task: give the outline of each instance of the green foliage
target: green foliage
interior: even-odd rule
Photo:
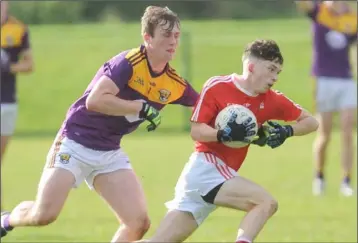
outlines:
[[[149,5],[168,6],[180,15],[181,19],[213,19],[217,18],[226,19],[246,19],[274,17],[286,17],[296,13],[294,5],[292,1],[253,1],[249,0],[231,1],[227,0],[215,1],[142,1],[128,1],[33,1],[15,1],[11,3],[11,12],[27,23],[32,24],[71,23],[87,21],[99,21],[103,19],[105,14],[114,14],[124,21],[138,21],[143,13],[144,9]],[[110,12],[106,11],[111,8]]]
[[[83,3],[76,1],[21,1],[19,2],[15,1],[11,3],[10,8],[10,12],[23,21],[28,24],[43,24],[66,23],[77,23],[84,19],[83,14],[84,7]]]
[[[63,1],[46,1],[42,2],[36,2],[42,8],[39,15],[39,19],[40,23],[47,23],[50,19],[50,23],[73,23],[78,22],[82,19],[83,3],[76,1],[67,2]]]
[[[10,5],[10,12],[26,23],[31,24],[36,24],[40,23],[39,14],[39,4],[40,2],[31,1],[28,1],[24,2],[11,2]]]
[[[218,18],[230,19],[257,19],[277,17],[288,17],[296,15],[296,10],[294,5],[292,1],[248,1],[216,1],[212,2],[211,11],[206,11]]]

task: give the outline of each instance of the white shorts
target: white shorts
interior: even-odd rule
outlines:
[[[14,133],[15,127],[18,111],[18,105],[16,104],[1,104],[1,135],[4,136],[10,136]]]
[[[317,112],[329,112],[340,111],[344,109],[353,108],[357,108],[357,85],[355,81],[351,79],[347,79],[326,77],[317,77],[316,103]]]
[[[53,168],[53,167],[66,169],[74,175],[75,179],[74,187],[77,187],[85,180],[88,186],[92,191],[94,178],[99,174],[107,173],[123,169],[132,169],[128,156],[120,149],[108,151],[99,151],[88,148],[65,137],[62,139],[56,139],[47,156],[46,164],[44,169]]]
[[[215,210],[216,206],[212,204],[205,202],[201,196],[204,196],[218,185],[236,176],[238,176],[235,170],[228,167],[223,161],[209,153],[194,152],[185,166],[175,188],[175,196],[173,200],[168,202],[165,204],[169,211],[173,209],[192,213],[198,225],[200,225],[207,217],[211,212]]]

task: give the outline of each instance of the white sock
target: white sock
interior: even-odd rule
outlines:
[[[246,237],[244,235],[244,230],[240,229],[238,231],[236,242],[243,241],[248,242],[246,243],[251,243],[252,241]]]
[[[249,243],[253,243],[251,241],[244,237],[240,237],[235,241],[238,242],[243,241]]]

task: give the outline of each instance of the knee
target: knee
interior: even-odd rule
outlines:
[[[321,147],[326,147],[328,144],[330,140],[330,134],[328,133],[321,133],[319,134],[318,135],[318,136],[316,140],[316,146]]]
[[[48,225],[52,223],[57,219],[58,215],[57,213],[51,212],[51,210],[45,209],[37,209],[39,210],[35,210],[32,215],[32,219],[33,225],[38,226],[44,226]]]
[[[137,219],[137,222],[135,228],[136,228],[138,232],[140,232],[144,235],[149,229],[151,225],[151,222],[148,216],[146,215],[141,217],[139,217],[141,218]]]
[[[54,222],[57,218],[57,216],[51,215],[49,215],[45,213],[41,214],[35,214],[33,217],[33,224],[36,226],[45,226],[50,224]]]
[[[353,132],[354,126],[356,122],[355,123],[356,116],[354,111],[347,111],[342,114],[341,121],[341,128],[343,136],[352,137],[353,137]]]
[[[262,204],[264,205],[265,209],[265,210],[269,215],[273,215],[277,212],[278,208],[278,204],[277,200],[276,200],[273,198],[269,198],[265,200],[264,200]]]
[[[141,228],[144,235],[150,228],[151,224],[151,222],[148,216],[147,216],[141,226]]]
[[[129,228],[129,230],[139,235],[143,235],[142,236],[149,230],[151,223],[149,218],[148,215],[144,214],[140,216],[133,219],[132,221],[125,223],[125,227]]]
[[[342,136],[343,140],[342,142],[346,144],[347,143],[353,143],[353,125],[348,125],[346,126],[342,126]]]

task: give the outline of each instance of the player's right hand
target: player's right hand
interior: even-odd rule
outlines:
[[[160,125],[161,121],[161,117],[158,110],[153,107],[147,103],[143,103],[142,109],[141,110],[139,114],[139,117],[145,119],[149,121],[150,123],[147,127],[147,131],[153,131]]]
[[[5,50],[1,49],[1,72],[9,72],[10,68],[10,60],[8,55]]]
[[[224,128],[219,130],[217,134],[217,138],[219,142],[224,142],[239,141],[243,142],[250,143],[250,140],[246,137],[249,137],[255,135],[255,131],[254,129],[256,125],[255,123],[251,123],[252,119],[251,117],[250,117],[245,120],[244,120],[242,124],[239,124],[236,122],[237,114],[232,114],[227,124]]]

